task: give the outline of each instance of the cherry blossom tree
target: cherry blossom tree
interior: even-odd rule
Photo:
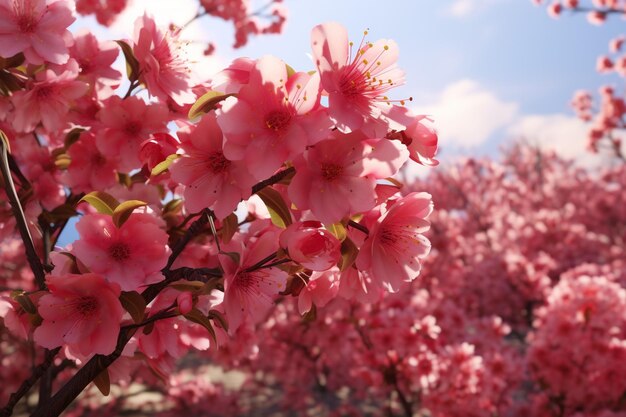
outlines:
[[[279,310],[301,321],[341,295],[359,305],[399,290],[417,278],[431,245],[425,236],[433,206],[431,195],[422,189],[402,196],[396,174],[408,163],[436,164],[437,134],[422,117],[405,108],[405,101],[390,99],[393,89],[404,82],[396,44],[390,40],[351,42],[340,23],[322,23],[311,30],[312,67],[297,71],[276,56],[237,59],[219,74],[194,86],[184,54],[183,27],[160,27],[148,13],[136,18],[133,38],[104,43],[92,34],[72,34],[68,29],[77,14],[94,14],[100,23],[109,25],[126,6],[126,1],[0,0],[0,131],[2,186],[0,193],[0,373],[4,381],[0,396],[0,416],[11,416],[16,409],[43,416],[121,412],[136,386],[167,394],[174,403],[152,411],[172,412],[212,397],[216,406],[207,413],[230,414],[246,408],[220,386],[185,381],[179,364],[205,356],[229,370],[228,361],[251,361],[259,349],[257,341]],[[236,47],[244,45],[252,34],[279,33],[287,15],[277,0],[254,12],[247,1],[202,1],[193,21],[209,15],[234,22]],[[60,234],[74,226],[78,238],[65,248],[58,245]],[[113,66],[121,52],[126,64],[126,77]],[[102,407],[102,395],[115,397]],[[37,401],[30,395],[38,385]]]

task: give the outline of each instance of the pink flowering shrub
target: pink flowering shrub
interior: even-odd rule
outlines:
[[[177,414],[177,407],[202,411],[213,397],[217,414],[242,412],[249,407],[216,383],[191,385],[179,366],[209,357],[223,369],[257,362],[265,329],[337,309],[336,303],[352,303],[356,309],[406,287],[417,278],[431,246],[426,236],[434,203],[427,191],[401,194],[402,185],[393,177],[407,164],[436,165],[437,135],[421,116],[388,97],[404,78],[396,63],[398,51],[394,41],[363,42],[349,59],[347,51],[352,48],[345,29],[338,23],[318,25],[311,34],[316,65],[298,72],[276,56],[236,60],[213,79],[202,79],[194,86],[185,56],[184,28],[159,27],[147,13],[137,18],[132,39],[103,42],[91,33],[70,34],[75,8],[108,25],[127,3],[51,0],[0,0],[0,160],[2,190],[0,196],[0,356],[5,384],[0,392],[0,416],[20,413],[33,404],[29,392],[39,384],[39,396],[32,415],[116,413],[129,406],[121,392],[142,385],[173,398],[161,407],[145,401],[145,412]],[[244,45],[249,34],[279,32],[286,14],[276,0],[265,7],[273,17],[270,26],[261,27],[246,2],[202,2],[196,19],[208,13],[244,26],[237,29],[237,46]],[[58,245],[62,232],[74,227],[78,238],[66,247]],[[125,77],[112,66],[123,57],[127,67]],[[377,87],[370,74],[391,79]],[[98,392],[117,397],[105,405]],[[362,63],[377,56],[382,62]],[[340,66],[328,63],[341,57]]]

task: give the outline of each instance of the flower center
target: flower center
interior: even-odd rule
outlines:
[[[126,244],[119,242],[115,243],[109,247],[108,252],[110,257],[119,262],[126,260],[130,257],[130,250]]]
[[[127,134],[132,136],[136,136],[137,135],[141,132],[142,128],[142,127],[141,123],[135,121],[131,121],[126,124],[126,125],[124,129]]]
[[[340,85],[340,90],[343,95],[349,98],[354,98],[363,95],[367,87],[367,84],[365,78],[361,73],[348,72],[343,74],[341,78]]]
[[[34,33],[37,26],[37,22],[32,15],[19,15],[17,19],[16,23],[22,33]]]
[[[333,181],[342,175],[344,167],[336,164],[328,163],[323,163],[321,167],[321,173],[323,178],[327,181]]]
[[[75,305],[76,311],[82,316],[87,318],[92,316],[96,311],[98,307],[98,302],[96,298],[92,296],[81,296],[77,301]]]
[[[265,121],[267,128],[273,130],[277,132],[282,130],[286,128],[289,124],[291,119],[291,115],[287,112],[283,110],[276,110],[271,112],[266,116]]]
[[[382,228],[382,229],[379,236],[381,244],[386,245],[392,244],[395,243],[398,238],[398,235],[392,230],[387,229],[389,228]]]
[[[53,90],[52,86],[46,85],[42,85],[37,88],[36,93],[37,98],[45,100],[53,94]]]
[[[93,166],[97,166],[99,167],[104,166],[107,160],[106,159],[102,154],[98,153],[97,153],[93,155],[92,156],[90,160]]]
[[[214,152],[208,156],[207,163],[209,168],[214,174],[218,174],[223,172],[227,170],[231,165],[231,161],[225,158],[224,154],[221,152]]]

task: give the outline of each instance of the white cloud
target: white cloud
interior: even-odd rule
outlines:
[[[502,2],[504,0],[454,0],[446,9],[446,13],[454,17],[461,18],[465,17],[481,9],[498,2]]]
[[[579,165],[590,167],[603,165],[610,161],[610,157],[607,153],[599,155],[591,153],[587,149],[589,126],[574,116],[562,114],[549,114],[547,115],[527,115],[520,118],[506,131],[511,138],[524,140],[533,145],[546,150],[553,150],[563,157],[575,159]]]
[[[435,124],[439,133],[440,141],[443,147],[450,144],[465,148],[473,147],[483,144],[498,130],[511,124],[517,116],[519,106],[515,103],[502,100],[493,93],[474,81],[465,79],[448,85],[433,103],[419,106],[413,110],[418,114],[430,114],[435,120]]]

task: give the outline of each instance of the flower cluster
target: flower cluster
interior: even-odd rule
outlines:
[[[0,119],[2,158],[0,306],[4,318],[0,354],[22,355],[35,350],[36,360],[66,384],[51,399],[44,384],[41,399],[58,412],[68,389],[77,395],[91,380],[106,395],[111,383],[150,382],[155,375],[165,377],[191,349],[242,358],[253,353],[243,337],[256,337],[255,326],[265,326],[278,303],[299,306],[288,313],[299,319],[341,298],[359,305],[404,288],[417,278],[431,245],[425,236],[433,206],[431,195],[421,190],[405,194],[394,177],[407,162],[436,166],[437,135],[422,116],[412,114],[403,101],[390,99],[393,88],[404,83],[404,75],[397,65],[398,47],[392,40],[349,42],[346,29],[334,22],[314,27],[311,40],[314,67],[298,72],[275,56],[237,60],[214,78],[192,86],[180,29],[159,27],[148,14],[137,18],[132,39],[104,43],[91,34],[72,35],[67,29],[74,20],[73,2],[62,0],[12,1],[0,3]],[[238,22],[247,16],[247,2],[201,2],[207,13]],[[95,13],[107,23],[116,10],[81,1],[78,9]],[[75,228],[77,239],[66,247],[55,246],[68,223]],[[9,391],[0,395],[11,413],[19,381],[12,377]],[[249,33],[280,31],[281,23],[264,29],[242,28],[237,40],[242,45]],[[126,59],[127,81],[113,67],[120,50]],[[79,366],[93,377],[87,380],[70,368]],[[270,7],[282,23],[284,15],[277,4]]]

